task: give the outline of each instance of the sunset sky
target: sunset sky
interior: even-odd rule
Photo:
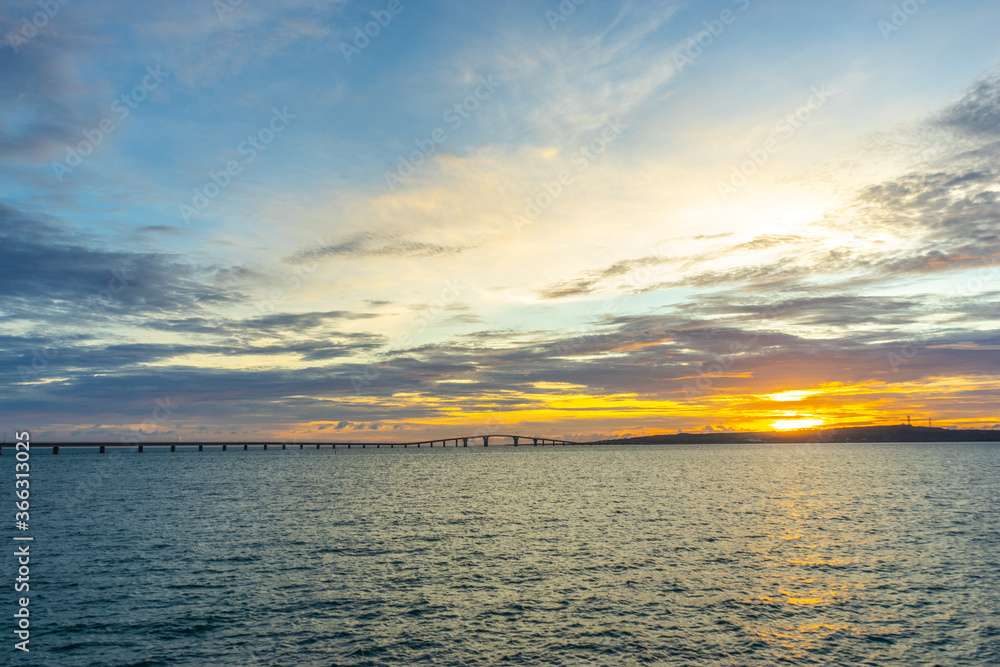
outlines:
[[[813,3],[759,0],[688,2],[323,0],[130,2],[98,0],[9,1],[0,8],[0,347],[0,428],[32,431],[32,439],[111,440],[400,440],[498,431],[574,439],[709,430],[762,430],[810,425],[868,425],[932,419],[935,426],[1000,428],[1000,3],[990,0]]]

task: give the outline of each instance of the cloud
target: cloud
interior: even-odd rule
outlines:
[[[651,7],[627,6],[610,16],[606,11],[594,16],[605,16],[603,25],[578,16],[541,38],[536,35],[506,35],[504,40],[509,48],[501,53],[480,54],[494,63],[500,63],[499,78],[509,82],[512,89],[511,97],[531,104],[522,115],[528,122],[518,133],[521,138],[540,145],[573,145],[612,119],[630,114],[664,90],[664,86],[675,76],[676,70],[669,56],[670,47],[659,43],[651,37],[673,18],[678,8],[672,2]],[[468,54],[474,62],[479,54]]]
[[[339,242],[298,251],[288,260],[294,263],[303,263],[337,257],[355,258],[370,257],[429,257],[459,254],[473,246],[451,246],[406,239],[402,235],[394,233],[357,232],[349,235]]]
[[[964,134],[989,138],[1000,138],[1000,76],[991,76],[978,81],[959,101],[943,110],[934,120],[936,124]]]
[[[381,316],[373,313],[359,313],[348,311],[339,310],[334,311],[299,313],[279,313],[250,318],[241,322],[235,323],[235,328],[244,328],[249,326],[258,331],[267,332],[302,331],[324,326],[327,322],[342,320],[366,320]]]
[[[764,283],[771,284],[779,277],[773,269],[777,268],[779,261],[769,266],[758,265],[730,270],[726,272],[709,271],[700,276],[694,275],[668,282],[658,279],[666,271],[662,269],[654,274],[650,270],[656,267],[673,264],[678,270],[669,272],[678,275],[689,273],[692,267],[725,257],[737,255],[741,258],[751,256],[753,252],[808,244],[808,238],[788,234],[784,235],[762,235],[747,241],[707,251],[699,252],[686,256],[667,256],[660,254],[617,261],[601,269],[588,271],[576,278],[551,285],[536,292],[542,299],[556,299],[586,295],[615,288],[617,295],[665,290],[672,287],[715,284],[722,282],[753,282],[762,279]],[[698,240],[731,237],[732,233],[693,237]],[[783,258],[779,263],[787,267],[787,261]]]
[[[106,249],[100,238],[73,230],[53,219],[29,215],[0,203],[0,257],[6,266],[17,266],[20,270],[9,273],[0,284],[0,303],[11,314],[33,320],[45,317],[64,317],[68,312],[84,321],[91,317],[99,319],[111,316],[163,314],[198,311],[243,302],[247,296],[231,280],[232,274],[221,266],[196,264],[179,255]]]
[[[5,101],[0,113],[0,162],[9,164],[38,163],[47,161],[67,145],[81,140],[80,131],[99,117],[97,107],[80,99],[81,90],[74,65],[74,57],[79,55],[77,48],[68,43],[54,43],[44,37],[38,37],[14,50],[4,41],[0,47],[0,97]]]
[[[191,230],[175,226],[167,225],[146,225],[135,229],[137,234],[141,234],[160,235],[178,237],[185,236],[191,234]]]
[[[546,288],[538,292],[539,296],[545,299],[558,299],[589,294],[598,283],[596,279],[579,279],[575,280],[560,282]]]
[[[195,368],[176,363],[155,368],[148,363],[181,354],[220,353],[214,346],[98,345],[82,340],[73,343],[89,347],[69,350],[55,382],[24,386],[5,401],[3,410],[27,419],[58,411],[63,419],[92,419],[96,414],[106,423],[145,417],[156,399],[166,396],[184,407],[184,419],[214,423],[258,414],[245,423],[297,423],[335,420],[350,423],[389,423],[443,418],[475,410],[515,411],[549,406],[553,383],[574,387],[572,393],[600,396],[632,395],[637,400],[672,400],[683,406],[727,396],[747,396],[772,392],[775,387],[813,387],[818,380],[841,384],[930,382],[946,367],[951,377],[990,378],[1000,374],[1000,356],[982,352],[1000,346],[1000,336],[969,330],[944,332],[921,342],[903,357],[900,352],[913,344],[905,338],[851,330],[850,323],[864,323],[865,299],[846,297],[774,303],[760,316],[744,305],[728,324],[673,315],[609,317],[591,332],[541,331],[519,335],[497,332],[398,351],[378,361],[373,379],[368,364],[356,361],[359,350],[374,351],[381,341],[359,337],[334,344],[317,339],[237,350],[233,354],[293,354],[334,363],[304,368]],[[904,331],[928,312],[908,300],[874,299],[868,309],[882,312]],[[844,331],[819,339],[782,332],[788,325],[807,324],[816,317],[833,320],[840,314],[848,319]],[[699,378],[709,378],[709,388],[692,399],[688,394]],[[722,300],[702,308],[707,316],[724,314]],[[575,405],[572,412],[578,416],[607,407]],[[357,391],[351,378],[372,378]],[[906,360],[894,370],[890,352]],[[3,379],[10,380],[14,369],[6,365]]]

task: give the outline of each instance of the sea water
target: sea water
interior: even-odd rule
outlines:
[[[1000,665],[1000,445],[986,444],[842,444],[679,446],[301,449],[111,452],[32,450],[30,550],[30,654],[14,650],[16,557],[1,557],[4,618],[0,664],[23,665],[836,665]],[[14,553],[14,456],[2,456],[8,551]]]

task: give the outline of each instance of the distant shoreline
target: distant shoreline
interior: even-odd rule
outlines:
[[[983,429],[957,430],[933,427],[901,425],[854,427],[784,431],[756,432],[722,432],[666,434],[600,441],[600,444],[736,444],[803,443],[870,443],[885,442],[908,443],[933,442],[1000,442],[1000,430],[987,430]]]

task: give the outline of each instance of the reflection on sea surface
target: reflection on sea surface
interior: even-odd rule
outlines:
[[[751,542],[749,549],[761,558],[758,600],[777,607],[793,605],[813,607],[807,611],[794,613],[795,621],[774,626],[748,627],[773,647],[788,650],[784,657],[801,659],[806,651],[822,646],[824,638],[839,632],[861,633],[859,627],[833,622],[834,615],[826,608],[832,606],[848,607],[857,591],[865,587],[864,581],[848,575],[848,568],[855,560],[845,555],[854,552],[839,539],[850,539],[838,527],[838,522],[851,522],[843,501],[830,499],[824,491],[811,484],[806,476],[785,468],[782,477],[794,476],[797,481],[786,486],[775,499],[771,500],[772,512],[764,515],[763,520],[771,532]]]

